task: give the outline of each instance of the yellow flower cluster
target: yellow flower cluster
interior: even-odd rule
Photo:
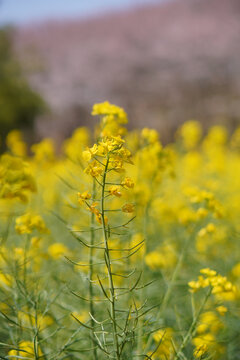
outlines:
[[[220,331],[224,328],[224,324],[215,312],[211,311],[208,311],[201,314],[198,325],[196,329],[196,335],[193,339],[192,342],[195,347],[194,353],[194,357],[198,359],[205,355],[209,352],[213,353],[215,352],[219,356],[221,352],[224,352],[224,348],[217,340],[217,336]],[[223,306],[221,307],[225,314],[227,309]]]
[[[109,190],[109,194],[112,195],[119,197],[123,196],[122,195],[121,191],[121,187],[118,185],[112,185],[114,186],[110,186]]]
[[[21,327],[22,326],[26,326],[30,327],[32,325],[36,326],[39,330],[39,331],[52,325],[53,324],[53,320],[51,316],[47,315],[43,315],[40,313],[34,314],[29,312],[27,308],[20,311],[18,313],[18,321]]]
[[[28,201],[28,193],[36,192],[36,184],[34,179],[29,170],[28,165],[21,159],[12,156],[7,154],[3,154],[0,159],[0,198],[9,199],[18,199],[24,202]]]
[[[124,110],[120,107],[113,104],[110,104],[108,101],[104,101],[106,102],[95,104],[93,107],[92,111],[92,115],[99,115],[104,116],[103,122],[117,121],[120,123],[125,124],[128,122],[127,115]]]
[[[204,137],[200,124],[195,121],[184,123],[177,133],[175,142],[166,146],[161,143],[161,135],[153,128],[126,132],[127,116],[123,109],[107,102],[94,105],[92,114],[100,117],[100,124],[92,135],[87,128],[76,129],[71,137],[64,141],[61,154],[56,152],[51,138],[34,145],[29,152],[19,131],[12,131],[6,138],[7,152],[0,157],[0,307],[4,341],[9,347],[0,350],[6,358],[39,358],[62,351],[61,357],[103,358],[108,355],[116,359],[110,328],[113,312],[106,311],[108,304],[116,301],[116,335],[122,352],[120,358],[126,359],[143,354],[157,360],[189,358],[225,360],[230,352],[237,358],[238,350],[235,341],[238,337],[240,296],[239,225],[240,201],[240,128],[229,138],[226,129],[220,126],[212,127]],[[80,347],[76,341],[80,324],[73,317],[85,324],[80,334],[84,340],[83,349],[92,349],[78,355]],[[190,281],[199,264],[206,264],[195,281]],[[96,333],[105,353],[91,341]],[[61,345],[66,343],[66,339],[72,339],[73,343],[62,350]],[[201,309],[202,297],[207,299]],[[188,305],[192,297],[192,308]],[[126,327],[126,333],[119,332]],[[186,282],[191,294],[186,290]],[[220,275],[222,270],[227,276]]]
[[[170,359],[174,352],[174,349],[172,344],[173,336],[173,329],[169,328],[165,328],[167,329],[161,329],[154,333],[153,337],[156,343],[160,344],[157,350],[153,356],[152,359],[156,359],[161,360]]]
[[[226,294],[224,293],[231,294],[232,294],[236,293],[236,288],[231,282],[227,280],[227,278],[222,276],[215,271],[208,268],[205,268],[200,270],[201,275],[199,276],[197,281],[191,281],[188,283],[191,292],[195,292],[202,288],[211,287],[212,289],[212,294],[221,295],[219,296]]]
[[[63,144],[63,151],[64,153],[67,157],[69,159],[75,163],[81,163],[81,155],[84,148],[88,145],[89,141],[89,132],[87,128],[81,127],[82,128],[77,128],[72,135],[72,137],[66,140]]]
[[[53,162],[55,159],[55,152],[53,140],[48,138],[41,141],[41,142],[32,146],[31,149],[34,154],[35,160],[37,162]]]
[[[97,177],[102,174],[103,170],[103,169],[99,163],[95,160],[93,161],[86,167],[84,171],[86,174],[90,175],[95,178],[96,177]]]
[[[92,115],[97,115],[101,116],[100,133],[102,137],[105,136],[112,136],[123,135],[126,133],[126,129],[120,125],[122,124],[126,124],[128,121],[127,115],[124,110],[120,107],[113,104],[111,104],[107,101],[104,101],[106,102],[96,104],[93,106]]]
[[[135,208],[133,204],[126,204],[122,207],[122,211],[126,213],[130,213],[134,212]]]
[[[149,144],[153,144],[157,142],[159,138],[158,132],[154,129],[144,128],[141,133],[142,138],[148,142]]]
[[[112,137],[104,137],[98,144],[94,144],[92,148],[88,148],[84,151],[82,155],[84,160],[88,162],[92,159],[94,159],[89,165],[86,172],[93,176],[88,169],[92,169],[96,168],[96,172],[96,176],[102,174],[97,169],[101,168],[100,163],[96,159],[98,157],[109,157],[111,166],[113,170],[118,171],[122,170],[124,162],[132,163],[131,159],[131,155],[130,151],[123,146],[124,140],[119,136],[115,137],[111,136]],[[95,172],[95,170],[92,171]]]
[[[131,178],[127,177],[121,182],[121,185],[130,189],[133,189],[134,187],[134,182]]]
[[[41,216],[39,215],[35,215],[31,213],[28,213],[16,218],[16,222],[15,229],[19,234],[30,234],[35,230],[39,231],[41,233],[48,233],[49,230],[47,228]]]
[[[179,135],[182,141],[185,148],[185,149],[190,150],[194,148],[198,145],[202,135],[202,130],[200,125],[198,121],[192,120],[193,121],[189,121],[182,125],[182,126],[179,130]]]
[[[200,188],[194,187],[187,187],[182,191],[188,196],[191,203],[194,204],[200,204],[201,207],[198,210],[199,217],[200,216],[204,215],[203,216],[207,215],[207,211],[211,211],[216,218],[222,217],[224,212],[221,205],[215,198],[213,193],[209,191],[198,189]]]
[[[7,136],[6,140],[6,144],[8,148],[12,154],[20,157],[25,157],[27,153],[27,147],[24,141],[23,140],[22,133],[18,130],[12,130]]]
[[[16,360],[20,358],[31,359],[33,360],[36,359],[34,347],[34,343],[33,343],[29,341],[21,341],[18,345],[18,350],[10,350],[8,353],[8,355],[12,357],[10,358]],[[43,356],[43,354],[40,348],[38,346],[37,355],[39,357]]]
[[[86,191],[82,193],[79,192],[77,195],[78,195],[78,202],[81,206],[84,202],[85,204],[85,201],[91,199],[91,193],[90,195],[88,191]]]
[[[175,250],[172,246],[167,244],[160,247],[156,250],[148,253],[145,257],[145,261],[148,267],[153,270],[167,268],[172,268],[176,263],[177,258],[176,260]]]
[[[56,260],[57,259],[61,258],[63,256],[67,256],[69,254],[69,250],[68,249],[64,244],[58,243],[54,243],[48,247],[48,253],[52,258]]]

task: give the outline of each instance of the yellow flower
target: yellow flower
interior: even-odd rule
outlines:
[[[131,178],[127,177],[121,182],[121,185],[126,187],[129,188],[134,188],[134,182]]]
[[[58,259],[64,255],[67,255],[69,251],[68,248],[64,245],[60,243],[54,243],[48,247],[48,254],[54,259]]]
[[[14,157],[7,154],[5,154],[0,157],[0,199],[17,199],[23,202],[27,202],[28,198],[27,196],[28,192],[36,192],[36,185],[35,181],[33,177],[29,171],[29,164],[25,162],[18,157]]]
[[[31,238],[31,246],[36,249],[39,249],[40,245],[41,237],[40,237],[35,236]]]
[[[121,160],[128,163],[133,164],[132,159],[131,160],[132,155],[130,151],[126,148],[124,147],[122,147],[114,153],[116,154],[115,158],[117,160]]]
[[[198,358],[202,358],[203,355],[207,353],[208,349],[206,344],[202,344],[202,345],[197,346],[195,349],[193,354],[195,358],[200,359]]]
[[[98,145],[96,144],[94,144],[92,148],[87,148],[84,152],[83,150],[82,156],[85,161],[90,161],[94,155],[96,155],[98,152]]]
[[[141,133],[142,138],[146,140],[151,144],[157,142],[159,136],[157,131],[153,129],[145,128],[144,128]]]
[[[145,256],[145,262],[152,270],[157,269],[163,267],[164,263],[164,259],[163,255],[159,252],[158,251],[154,251],[149,253]]]
[[[89,211],[95,214],[99,214],[100,213],[98,209],[95,207],[99,204],[97,202],[93,202],[88,208]]]
[[[14,250],[14,256],[15,254],[14,258],[19,261],[22,262],[24,261],[24,249],[19,247],[15,247]]]
[[[18,346],[18,349],[20,350],[10,350],[8,353],[9,356],[11,356],[11,360],[12,359],[16,360],[19,359],[19,356],[27,359],[31,359],[34,360],[35,358],[34,344],[32,342],[28,341],[21,341]],[[40,348],[38,346],[38,357],[43,356],[43,354]],[[17,357],[12,357],[14,356],[16,356]]]
[[[206,217],[208,213],[208,210],[204,208],[200,207],[197,211],[197,217],[200,219],[202,219]]]
[[[55,152],[53,140],[47,138],[43,140],[40,143],[32,145],[31,149],[32,151],[35,155],[35,160],[38,162],[51,162],[55,160]]]
[[[7,287],[5,286],[10,287],[12,285],[13,281],[13,277],[11,275],[7,274],[0,273],[0,286]]]
[[[208,312],[204,312],[200,317],[200,322],[196,329],[197,333],[198,334],[202,334],[207,332],[216,333],[223,327],[223,324],[219,319],[216,313],[211,311],[206,311]]]
[[[33,314],[26,310],[22,311],[19,311],[18,314],[18,321],[21,326],[28,327],[36,326],[41,331],[50,326],[53,324],[53,319],[51,316],[47,315],[44,315],[44,317],[41,313],[37,314],[37,316],[36,318]]]
[[[85,203],[86,200],[91,199],[91,193],[90,195],[88,191],[86,191],[82,193],[78,192],[78,202],[81,206],[84,202]]]
[[[213,345],[215,342],[216,341],[214,335],[210,333],[205,333],[207,334],[201,334],[201,336],[197,337],[196,336],[193,340],[193,344],[197,347],[204,345]]]
[[[122,195],[121,191],[119,190],[121,190],[120,186],[116,185],[114,185],[110,187],[109,190],[110,195],[115,195],[113,196],[121,197]]]
[[[238,263],[233,267],[232,272],[233,276],[237,278],[238,277],[240,277],[240,262]]]
[[[82,150],[88,145],[89,141],[89,131],[86,127],[81,127],[76,129],[73,133],[72,137],[66,140],[63,144],[63,149],[68,158],[72,159],[75,163],[78,163],[80,159],[80,155],[82,154]]]
[[[201,285],[199,281],[190,281],[189,283],[188,281],[188,285],[190,288],[190,292],[195,292],[201,288]]]
[[[103,170],[102,166],[95,160],[91,162],[84,171],[87,174],[91,175],[93,177],[97,177],[102,174]]]
[[[134,212],[134,208],[135,209],[133,204],[126,204],[122,207],[122,211],[127,213],[131,213]]]
[[[236,292],[236,288],[232,283],[227,280],[227,278],[222,276],[215,271],[208,268],[204,268],[199,271],[205,276],[200,276],[198,277],[198,281],[190,281],[188,284],[190,288],[190,292],[194,292],[200,289],[209,286],[213,287],[212,288],[212,294],[216,295],[219,299],[225,300],[230,299],[228,300],[233,300],[235,296]]]
[[[73,316],[81,322],[84,323],[88,320],[89,316],[88,312],[87,311],[83,311],[80,313],[79,313],[75,311],[75,312],[72,313]]]
[[[95,202],[91,204],[88,208],[89,211],[95,214],[96,219],[99,224],[102,224],[102,216],[100,212],[96,207],[98,204],[99,203]],[[108,223],[108,219],[105,215],[104,217],[104,221],[106,225]]]
[[[105,137],[100,143],[99,141],[99,154],[103,156],[111,152],[114,153],[118,153],[118,152],[122,147],[122,146],[125,141],[120,137],[122,136],[107,136],[109,137]]]
[[[117,172],[124,172],[123,163],[124,162],[120,159],[115,159],[110,162],[110,163],[113,170]]]
[[[124,124],[128,122],[127,115],[123,109],[122,108],[115,105],[111,104],[107,101],[104,101],[106,102],[94,104],[92,111],[92,115],[100,115],[104,116],[103,120],[105,123],[108,122],[116,120],[117,121],[120,123]]]
[[[170,359],[173,352],[172,340],[173,336],[173,330],[170,328],[165,328],[167,329],[159,330],[155,333],[154,333],[153,337],[156,343],[160,344],[156,352],[156,359],[162,359],[160,360]]]
[[[192,121],[185,122],[182,126],[179,131],[179,133],[182,139],[184,146],[187,150],[190,150],[197,146],[201,138],[202,134],[202,129],[200,123],[197,121],[192,120]]]
[[[215,232],[216,230],[216,228],[214,224],[210,223],[207,226],[199,230],[198,235],[201,238],[207,235],[207,234],[211,234]]]
[[[212,233],[216,231],[216,228],[214,224],[210,223],[206,226],[206,229],[208,233]]]
[[[203,268],[205,269],[201,269],[200,272],[201,273],[207,276],[207,277],[211,277],[216,275],[218,273],[214,270],[212,270],[208,268]]]
[[[226,307],[224,306],[218,306],[216,309],[221,316],[224,316],[227,311],[228,311]]]
[[[28,234],[32,233],[33,230],[37,230],[41,233],[48,233],[49,231],[46,226],[41,216],[32,214],[31,213],[27,213],[23,215],[17,218],[16,217],[16,221],[15,230],[20,234]]]
[[[6,138],[6,143],[8,147],[14,155],[22,157],[26,156],[27,152],[27,147],[25,143],[23,142],[22,133],[18,130],[14,130],[10,132],[9,132]]]

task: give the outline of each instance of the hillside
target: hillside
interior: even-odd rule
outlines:
[[[240,4],[238,0],[173,0],[166,3],[103,16],[86,20],[44,23],[17,29],[15,37],[17,51],[32,84],[46,98],[52,110],[51,116],[38,122],[38,129],[42,135],[53,135],[60,137],[68,135],[75,126],[83,124],[89,119],[89,114],[92,103],[107,99],[124,107],[130,115],[132,125],[153,126],[160,130],[164,139],[170,137],[179,122],[195,117],[206,124],[216,121],[228,122],[230,126],[238,122],[240,111],[240,21]]]

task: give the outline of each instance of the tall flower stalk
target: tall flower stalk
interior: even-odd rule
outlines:
[[[93,284],[93,276],[94,272],[93,265],[93,257],[95,238],[95,231],[94,233],[95,220],[94,213],[91,213],[91,235],[90,246],[91,244],[89,255],[89,310],[91,314],[95,317],[94,301]],[[93,356],[94,360],[97,360],[97,351],[94,340],[94,334],[95,324],[93,318],[91,318],[92,336]],[[93,199],[95,199],[96,193],[96,184],[94,178],[93,180],[93,184],[92,189]]]
[[[100,115],[102,119],[100,126],[100,131],[97,142],[90,148],[87,148],[83,153],[83,158],[88,164],[84,171],[93,178],[93,184],[92,195],[87,191],[78,194],[80,204],[87,205],[87,209],[91,212],[90,246],[89,269],[89,284],[91,327],[93,342],[93,358],[97,358],[96,344],[109,358],[119,360],[123,358],[124,348],[129,339],[128,328],[130,325],[130,314],[127,309],[127,316],[124,320],[125,324],[122,329],[122,318],[119,322],[119,316],[116,304],[118,297],[131,292],[134,288],[124,288],[125,292],[119,293],[119,288],[116,287],[114,277],[127,278],[121,271],[113,272],[113,264],[114,260],[111,255],[112,251],[126,251],[128,257],[120,256],[120,261],[131,256],[131,249],[118,249],[110,244],[112,234],[118,234],[114,231],[126,230],[126,226],[132,219],[128,220],[125,225],[111,225],[112,218],[108,219],[106,215],[112,212],[132,213],[135,210],[133,204],[126,203],[121,205],[117,209],[112,206],[112,201],[122,197],[122,195],[125,191],[134,187],[134,183],[132,179],[128,177],[122,179],[122,175],[125,171],[124,164],[128,163],[132,164],[130,151],[124,147],[125,140],[121,136],[126,130],[120,125],[127,122],[127,118],[125,113],[120,107],[106,103],[95,105],[93,109],[93,115]],[[101,291],[109,305],[107,311],[110,317],[101,322],[95,319],[94,303],[93,298],[93,266],[94,268],[93,256],[94,248],[103,251],[103,261],[108,281],[108,288],[100,274],[98,277],[98,281]],[[95,245],[96,231],[101,229],[103,241]],[[106,200],[108,200],[108,208],[106,208]],[[100,228],[95,227],[96,224],[100,224]],[[138,247],[138,243],[134,249],[134,253]],[[102,335],[102,341],[100,340],[99,333]],[[111,331],[107,326],[111,324]]]
[[[117,332],[116,316],[115,305],[115,291],[112,272],[111,265],[111,260],[109,250],[108,242],[108,238],[105,220],[105,201],[104,203],[105,195],[105,188],[107,179],[107,175],[109,162],[109,156],[107,156],[107,159],[106,164],[104,170],[102,184],[101,207],[102,227],[103,231],[104,243],[105,250],[104,251],[104,257],[107,269],[109,283],[110,295],[110,308],[112,327],[114,344],[115,352],[115,356],[117,360],[121,359],[120,358],[119,348],[119,344]]]

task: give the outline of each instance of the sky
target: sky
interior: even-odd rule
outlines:
[[[163,0],[0,0],[0,25],[10,24],[15,25],[27,24],[35,22],[39,22],[53,18],[58,19],[93,16],[107,12],[121,10],[138,5],[145,5],[165,1]]]

